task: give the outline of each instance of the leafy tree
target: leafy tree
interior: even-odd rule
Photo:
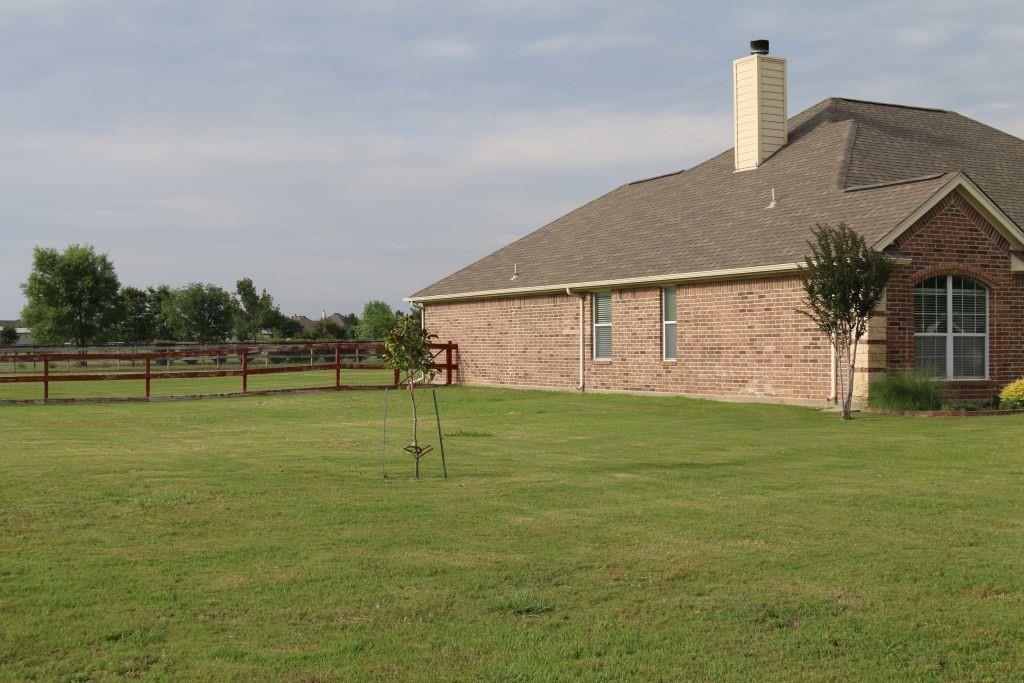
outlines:
[[[271,323],[275,320],[274,313],[279,313],[274,305],[273,298],[265,289],[258,294],[251,279],[243,278],[236,283],[236,292],[238,299],[239,307],[236,320],[235,331],[237,338],[241,340],[257,340],[264,330],[271,327]]]
[[[271,330],[275,337],[288,339],[298,337],[302,331],[302,327],[300,323],[292,318],[280,312],[280,310],[275,308],[269,315],[266,325]]]
[[[0,346],[13,346],[17,341],[20,336],[15,326],[6,326],[0,329]]]
[[[120,294],[122,313],[122,317],[118,327],[117,336],[119,341],[135,343],[147,342],[153,340],[158,312],[154,311],[147,291],[134,287],[128,286],[123,288]]]
[[[34,250],[32,271],[22,289],[28,301],[21,315],[24,326],[31,327],[35,341],[45,344],[61,344],[70,341],[79,346],[103,341],[116,332],[121,312],[119,292],[120,286],[113,264],[106,254],[98,254],[92,246],[72,244],[61,253],[55,249],[38,247]]]
[[[412,404],[413,438],[412,443],[404,448],[414,457],[415,467],[415,478],[419,479],[419,465],[421,457],[430,450],[430,446],[420,447],[418,439],[418,405],[425,393],[425,386],[432,380],[436,373],[432,366],[432,352],[430,348],[430,335],[420,328],[418,322],[410,317],[404,316],[397,320],[393,327],[383,335],[382,342],[383,350],[381,356],[385,365],[399,373],[400,381],[407,389]],[[423,385],[424,389],[417,398],[416,388],[417,384]]]
[[[323,319],[316,322],[314,326],[305,336],[310,339],[319,340],[339,340],[345,338],[345,331],[333,321]]]
[[[416,320],[417,324],[421,324],[422,318],[422,308],[412,308],[410,312],[403,314]]]
[[[806,267],[801,269],[801,277],[806,296],[807,310],[801,311],[810,318],[829,339],[837,358],[845,362],[845,377],[841,378],[840,385],[844,384],[842,406],[842,419],[847,420],[851,418],[854,372],[858,343],[867,330],[870,317],[884,295],[886,285],[892,272],[893,264],[885,255],[870,248],[862,237],[844,224],[834,227],[819,224],[813,231],[814,240],[807,242],[812,254],[806,258]]]
[[[147,308],[149,317],[152,321],[153,327],[151,339],[170,340],[175,336],[175,332],[168,323],[165,313],[165,303],[172,295],[174,290],[166,284],[154,286],[146,289],[147,301]]]
[[[356,328],[356,334],[355,338],[363,340],[380,340],[395,326],[397,318],[393,310],[384,302],[375,300],[366,303]]]
[[[356,339],[356,331],[360,320],[358,315],[354,313],[350,313],[343,316],[345,323],[345,330],[348,336]]]
[[[237,308],[235,301],[229,292],[217,286],[209,284],[194,283],[173,291],[163,304],[164,317],[175,339],[185,341],[210,342],[225,341],[231,334]]]

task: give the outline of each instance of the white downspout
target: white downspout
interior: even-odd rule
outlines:
[[[834,405],[836,405],[838,397],[837,376],[837,370],[838,360],[836,352],[836,347],[834,342],[830,339],[830,392],[828,400]]]
[[[576,389],[581,392],[585,390],[585,325],[584,321],[586,293],[579,293],[580,306],[579,309],[579,381]],[[566,294],[570,296],[573,295],[571,289],[567,287]]]

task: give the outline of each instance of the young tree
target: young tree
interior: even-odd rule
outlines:
[[[356,329],[355,338],[362,340],[379,340],[395,326],[396,320],[395,314],[387,304],[381,301],[370,301],[365,304],[363,312]]]
[[[858,343],[867,330],[871,315],[884,295],[886,285],[892,272],[893,264],[885,255],[870,248],[862,237],[844,224],[834,227],[819,224],[813,231],[814,239],[808,242],[811,253],[800,273],[806,296],[807,310],[800,311],[808,316],[830,340],[837,359],[845,363],[842,396],[842,420],[851,419],[854,374]]]
[[[115,334],[121,311],[119,294],[120,286],[113,264],[106,254],[98,254],[92,246],[72,244],[62,252],[53,249],[38,247],[34,250],[32,271],[22,288],[28,302],[21,315],[22,323],[33,330],[33,339],[42,344],[62,344],[69,341],[79,346],[102,341]]]
[[[412,404],[413,424],[413,442],[404,448],[414,457],[415,467],[415,478],[419,479],[419,465],[421,457],[430,450],[429,446],[421,447],[418,440],[418,404],[425,393],[424,389],[417,398],[416,389],[417,382],[425,386],[436,374],[432,366],[432,356],[430,346],[430,337],[413,318],[403,317],[396,322],[392,329],[385,333],[382,340],[383,346],[382,357],[384,364],[399,373],[400,381],[407,389]]]
[[[240,340],[257,340],[264,330],[270,328],[273,321],[275,312],[279,313],[274,305],[272,296],[265,289],[258,294],[251,279],[243,278],[236,283],[236,290],[239,306],[235,327],[236,336]]]
[[[13,346],[17,341],[20,336],[15,326],[6,326],[0,329],[0,346]]]
[[[236,303],[230,293],[218,286],[194,283],[173,291],[170,297],[164,301],[164,316],[176,339],[186,341],[196,341],[205,343],[223,341],[230,337],[236,312]]]

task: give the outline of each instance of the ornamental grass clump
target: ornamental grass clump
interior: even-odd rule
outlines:
[[[1020,409],[1024,408],[1024,377],[1005,386],[1000,393],[1000,408],[1005,409]]]
[[[945,383],[937,381],[924,374],[912,372],[895,372],[871,383],[869,394],[869,406],[873,408],[896,411],[913,410],[931,411],[941,409],[946,391]]]

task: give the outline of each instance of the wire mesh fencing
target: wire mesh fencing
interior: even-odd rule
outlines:
[[[380,344],[376,342],[343,342],[302,344],[199,347],[171,349],[137,349],[114,352],[104,348],[76,351],[36,352],[32,350],[0,355],[0,403],[136,401],[213,396],[231,396],[296,391],[367,389],[397,386],[399,377],[382,362]],[[431,344],[439,382],[454,383],[457,366],[457,345],[448,342]]]

